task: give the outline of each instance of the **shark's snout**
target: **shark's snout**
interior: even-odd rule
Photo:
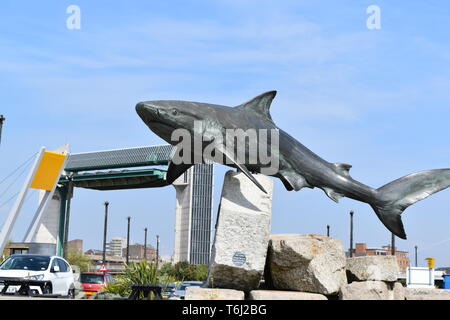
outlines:
[[[155,121],[157,118],[159,113],[157,108],[147,103],[143,102],[139,102],[136,106],[136,111],[141,118],[144,122]]]
[[[145,103],[143,102],[139,102],[138,104],[137,102],[136,109],[136,110],[139,115],[141,111],[142,112],[145,108]]]

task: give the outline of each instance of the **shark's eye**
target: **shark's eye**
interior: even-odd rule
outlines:
[[[175,108],[174,110],[173,108],[172,113],[174,116],[178,114],[178,112]]]

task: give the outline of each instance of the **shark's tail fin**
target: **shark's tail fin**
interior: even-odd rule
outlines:
[[[409,206],[435,193],[450,187],[450,169],[440,169],[436,170],[430,170],[408,175],[383,186],[377,190],[379,202],[371,205],[378,217],[387,228],[398,237],[406,240],[406,236],[401,218],[401,213]]]

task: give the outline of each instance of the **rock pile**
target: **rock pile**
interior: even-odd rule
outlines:
[[[396,282],[399,271],[397,261],[395,256],[365,256],[349,258],[348,257],[346,267],[349,283],[341,287],[339,294],[340,300],[404,300],[405,298],[403,285]]]
[[[357,300],[450,300],[450,290],[434,289],[418,289],[404,288],[397,280],[399,269],[397,261],[395,256],[370,256],[346,258],[343,246],[341,241],[320,235],[312,234],[281,234],[270,236],[264,274],[264,287],[243,290],[241,286],[232,287],[236,278],[230,280],[227,284],[227,288],[236,290],[198,288],[186,295],[186,299],[244,299],[245,294],[247,299],[254,300],[324,300],[328,299]],[[229,275],[222,273],[225,278]],[[238,274],[235,269],[233,274]],[[261,281],[259,273],[257,277]]]
[[[328,295],[337,294],[342,286],[347,283],[346,274],[346,261],[342,241],[319,235],[309,234],[304,235],[298,234],[286,234],[284,235],[272,235],[270,238],[267,262],[267,271],[266,276],[269,277],[274,288],[281,290],[290,290]]]

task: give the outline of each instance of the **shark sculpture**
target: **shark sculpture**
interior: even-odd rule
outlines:
[[[174,130],[182,128],[194,135],[201,135],[203,143],[208,142],[214,145],[216,151],[224,156],[229,166],[237,168],[247,175],[264,193],[265,191],[250,172],[263,172],[263,166],[257,163],[250,164],[237,158],[224,147],[224,140],[215,139],[219,133],[224,135],[227,129],[240,129],[244,130],[253,129],[277,130],[279,134],[279,141],[278,150],[272,153],[277,157],[278,165],[278,170],[270,175],[279,178],[287,189],[298,191],[303,188],[321,188],[329,198],[336,202],[342,197],[346,197],[369,204],[373,209],[381,221],[393,234],[406,240],[406,236],[401,218],[402,212],[411,205],[429,196],[450,186],[450,168],[424,171],[405,176],[376,189],[372,188],[353,179],[349,172],[351,165],[343,163],[330,163],[321,158],[288,134],[277,127],[271,117],[269,109],[277,91],[271,91],[262,94],[236,107],[231,107],[195,102],[166,100],[141,102],[136,105],[136,111],[148,127],[164,140],[173,145],[177,143],[171,138]],[[194,164],[190,163],[176,164],[172,161],[169,165],[166,180],[171,183]],[[202,130],[195,129],[195,121],[204,123]]]

